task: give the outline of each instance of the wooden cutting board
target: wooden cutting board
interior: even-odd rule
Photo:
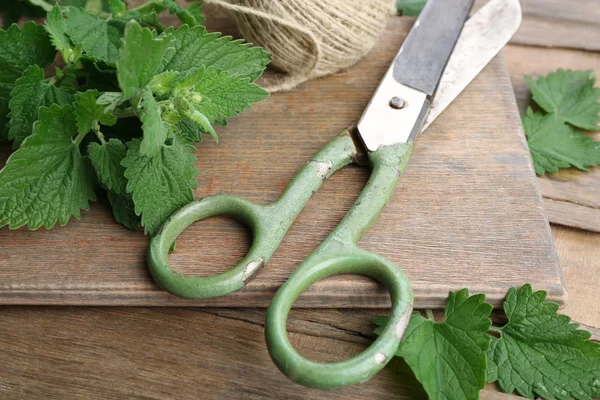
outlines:
[[[388,207],[360,243],[362,247],[392,259],[406,272],[412,282],[417,307],[443,307],[449,291],[469,287],[472,293],[483,292],[498,307],[509,287],[529,282],[536,288],[547,290],[549,299],[563,303],[566,299],[566,290],[522,131],[513,91],[502,56],[497,57],[418,140],[410,164]],[[146,268],[147,237],[141,232],[132,232],[115,223],[102,195],[79,220],[71,220],[67,226],[37,231],[0,229],[0,304],[187,306],[221,306],[244,307],[267,306],[275,291],[343,217],[366,182],[370,171],[353,165],[333,175],[312,198],[269,263],[244,290],[222,298],[202,300],[183,300],[167,293],[154,284]],[[292,92],[275,94],[217,131],[221,139],[218,145],[208,138],[198,146],[199,187],[195,198],[218,193],[234,193],[262,203],[274,201],[301,166],[334,135],[357,120],[411,25],[412,19],[393,17],[376,48],[360,63],[346,71],[304,84]],[[178,238],[176,251],[169,258],[175,269],[184,273],[208,275],[224,271],[242,259],[252,237],[236,222],[223,218],[214,218],[193,225]],[[385,289],[366,277],[344,275],[327,279],[312,286],[295,305],[302,307],[386,307],[390,303]],[[0,152],[0,163],[4,164],[10,150],[6,144]]]

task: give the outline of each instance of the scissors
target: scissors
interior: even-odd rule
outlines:
[[[223,195],[210,196],[186,205],[169,218],[156,236],[151,239],[149,249],[149,267],[154,280],[170,293],[186,298],[205,298],[222,296],[243,288],[269,260],[299,213],[326,179],[336,171],[351,163],[366,164],[373,168],[369,181],[343,220],[306,260],[300,264],[276,293],[266,315],[265,333],[268,350],[277,367],[293,381],[314,388],[331,389],[366,381],[391,360],[408,325],[413,307],[413,297],[409,281],[398,265],[388,259],[358,247],[357,242],[370,227],[387,203],[407,165],[415,137],[439,115],[499,51],[508,41],[520,24],[521,14],[518,0],[492,0],[467,21],[474,0],[429,0],[419,16],[356,126],[337,135],[309,160],[274,203],[262,205],[235,196]],[[348,360],[332,363],[318,363],[302,357],[289,342],[286,327],[288,314],[295,300],[312,284],[327,277],[339,274],[360,274],[373,278],[386,286],[391,298],[391,316],[381,335],[362,353]],[[182,275],[172,270],[168,262],[169,250],[178,236],[195,221],[218,215],[228,215],[247,225],[253,233],[253,242],[247,255],[237,266],[223,273],[209,277]]]

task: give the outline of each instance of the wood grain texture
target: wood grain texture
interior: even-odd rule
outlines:
[[[389,206],[359,245],[393,260],[403,268],[413,284],[417,307],[442,307],[449,291],[469,286],[473,292],[485,292],[494,305],[499,305],[507,288],[527,282],[548,291],[551,299],[563,303],[566,292],[522,132],[508,73],[500,55],[485,70],[420,138],[405,174]],[[366,182],[368,170],[351,166],[334,175],[310,201],[268,265],[246,289],[223,298],[192,301],[177,298],[159,289],[150,279],[146,266],[147,237],[116,225],[103,199],[65,227],[37,231],[0,229],[0,302],[6,304],[217,306],[266,306],[277,288],[342,218]],[[335,134],[357,120],[409,28],[410,20],[394,17],[380,42],[371,55],[346,72],[304,84],[293,92],[277,94],[232,120],[227,128],[219,129],[220,144],[207,140],[198,146],[199,187],[195,198],[218,193],[234,193],[263,204],[275,200],[299,168]],[[221,217],[194,224],[178,240],[176,252],[169,257],[174,268],[184,273],[208,275],[223,271],[241,259],[249,244],[249,235],[236,223]],[[298,307],[386,307],[389,303],[387,292],[375,282],[361,276],[339,276],[314,284],[297,302]]]
[[[600,233],[582,231],[553,225],[552,230],[554,239],[564,272],[569,292],[569,301],[562,311],[577,321],[596,328],[600,328],[600,290],[598,285],[600,281]]]
[[[339,390],[324,392],[294,384],[282,375],[271,361],[264,343],[264,309],[123,308],[37,307],[5,307],[0,316],[0,398],[5,399],[43,398],[48,399],[78,398],[129,399],[321,399],[325,397],[335,399],[426,399],[425,393],[406,366],[397,359],[368,382]],[[373,339],[371,319],[383,310],[329,310],[292,310],[288,323],[290,341],[301,354],[314,360],[333,361],[349,358],[363,350]],[[521,397],[496,392],[495,386],[490,384],[481,393],[481,399],[517,399]]]
[[[350,400],[425,399],[425,394],[406,367],[395,361],[366,383],[336,391],[322,392],[296,385],[285,378],[272,363],[264,344],[264,309],[204,308],[134,308],[26,307],[4,306],[0,315],[0,399],[57,399],[72,398],[95,399],[166,399],[321,399],[326,398]],[[367,346],[373,338],[371,321],[374,316],[386,314],[386,310],[332,309],[315,310],[296,309],[291,311],[288,323],[291,341],[301,354],[316,360],[339,360],[356,354]],[[588,325],[581,327],[592,331],[594,340],[600,340],[600,315],[593,286],[598,282],[600,235],[561,227],[553,227],[553,233],[565,271],[571,297],[565,313]],[[522,397],[497,392],[495,385],[489,384],[481,394],[483,400],[518,399]],[[498,324],[503,324],[506,318],[496,312],[491,317]]]
[[[539,177],[538,181],[544,200],[544,205],[550,222],[586,230],[600,232],[600,167],[595,167],[586,172],[573,169],[563,169],[556,173]],[[510,45],[505,48],[505,56],[521,114],[531,105],[530,91],[524,79],[524,75],[540,76],[561,68],[579,70],[593,69],[600,76],[600,53],[594,53],[576,50],[556,49],[549,51],[545,49],[526,46]],[[600,131],[594,135],[596,140],[600,140]]]
[[[512,39],[511,43],[539,46],[554,47],[562,47],[595,51],[600,51],[600,4],[598,0],[550,0],[521,0],[523,15],[523,21],[520,28]]]
[[[326,393],[305,388],[290,382],[274,367],[268,356],[263,337],[264,309],[125,308],[21,307],[3,306],[0,315],[0,398],[5,399],[154,399],[321,399],[326,398],[352,400],[424,399],[425,395],[408,372],[395,374],[396,365],[391,365],[366,384]],[[300,352],[315,359],[342,358],[361,350],[371,338],[371,318],[377,314],[384,314],[385,310],[346,309],[332,310],[294,309],[287,324],[292,342]],[[600,338],[600,313],[597,308],[599,262],[600,235],[553,225],[552,230],[561,263],[565,268],[565,279],[570,292],[569,304],[562,312],[591,327],[596,339]],[[506,51],[511,77],[516,76],[509,65],[517,61],[526,65],[542,65],[557,52],[567,65],[580,54],[558,50],[526,48],[510,45]],[[485,400],[518,399],[523,398],[497,392],[494,385],[488,385],[480,397]],[[510,57],[511,51],[517,47],[520,57]],[[240,230],[234,230],[240,240],[244,237]]]
[[[7,307],[0,315],[0,395],[3,399],[62,399],[66,398],[113,399],[324,399],[427,399],[426,395],[408,368],[396,360],[368,382],[338,390],[324,392],[294,384],[278,371],[270,359],[265,345],[263,332],[264,310],[235,309],[95,308],[37,308]],[[330,361],[348,358],[361,352],[372,339],[371,312],[328,310],[292,311],[290,319],[290,340],[300,353],[315,360]],[[482,392],[482,399],[515,399],[519,397],[495,392],[492,384]],[[352,330],[346,330],[345,320],[351,321]],[[309,327],[297,329],[296,324]]]

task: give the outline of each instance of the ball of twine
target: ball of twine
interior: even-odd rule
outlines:
[[[274,81],[266,81],[263,85],[268,92],[291,90],[304,81],[337,72],[354,64],[372,48],[384,28],[393,5],[392,0],[205,0],[204,3],[213,4],[234,13],[241,34],[246,40],[264,48],[273,55],[272,66],[286,73],[285,77]]]

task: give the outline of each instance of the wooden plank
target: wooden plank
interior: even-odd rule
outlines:
[[[323,392],[305,388],[290,382],[272,364],[264,344],[264,309],[122,308],[15,307],[5,306],[0,314],[0,394],[3,399],[39,398],[52,399],[76,398],[153,399],[176,398],[230,399],[234,398],[322,399]],[[386,310],[329,309],[320,310],[296,309],[291,311],[288,323],[291,341],[301,354],[316,360],[337,360],[349,357],[364,349],[373,338],[371,321],[374,316],[386,314]],[[554,236],[571,294],[568,307],[561,311],[588,325],[581,327],[592,331],[594,340],[600,340],[600,314],[593,287],[599,278],[600,235],[553,226]],[[395,362],[364,384],[325,393],[333,399],[426,399],[425,395],[409,371]],[[481,394],[482,399],[517,399],[521,397],[497,392],[495,385],[489,384]],[[502,319],[494,312],[493,320],[502,324]]]
[[[293,384],[278,371],[270,359],[264,343],[264,309],[102,308],[40,308],[4,307],[0,319],[0,394],[3,399],[41,398],[48,399],[78,398],[153,399],[175,398],[182,399],[323,399],[324,392]],[[335,361],[352,357],[364,349],[373,340],[371,320],[375,310],[292,310],[288,323],[290,341],[301,354],[318,361]],[[423,390],[405,365],[396,360],[368,382],[327,393],[329,399],[426,399]],[[481,393],[481,399],[516,399],[520,397],[497,392],[495,385],[488,385]]]
[[[596,232],[600,231],[600,213],[597,208],[592,208],[573,203],[568,200],[557,200],[544,197],[544,207],[549,220],[550,221],[555,224]]]
[[[600,329],[600,308],[598,283],[600,282],[600,234],[595,232],[588,232],[556,226],[552,226],[553,235],[569,291],[569,300],[565,308],[561,311],[568,315],[576,321]]]
[[[338,390],[325,392],[294,384],[279,372],[270,359],[265,345],[263,328],[264,310],[254,312],[262,322],[247,321],[247,309],[227,310],[228,315],[216,314],[214,309],[74,308],[27,308],[5,307],[0,315],[0,395],[4,399],[42,398],[47,399],[79,398],[128,399],[300,399],[305,400],[329,398],[334,399],[427,399],[425,393],[408,368],[396,360],[368,382]],[[354,334],[326,323],[312,323],[312,331],[305,333],[292,332],[289,339],[300,353],[315,360],[330,361],[348,358],[361,352],[372,339],[372,334],[356,343]],[[291,327],[317,316],[335,325],[348,315],[334,310],[304,311],[299,318],[294,310],[289,318]],[[369,317],[354,310],[354,329],[372,331]],[[494,385],[490,385],[482,393],[481,399],[517,399],[517,397],[494,392]],[[327,335],[333,328],[339,331],[338,337],[331,339]]]
[[[443,307],[448,291],[469,286],[473,292],[485,292],[493,304],[499,305],[507,288],[529,282],[548,291],[551,298],[562,303],[566,292],[523,137],[511,85],[502,57],[497,57],[418,141],[411,163],[392,201],[360,245],[396,261],[411,279],[418,307]],[[311,200],[266,268],[242,291],[223,298],[193,301],[177,298],[159,289],[148,276],[145,258],[147,238],[116,225],[103,199],[82,215],[82,219],[48,231],[0,230],[0,302],[5,304],[266,306],[277,288],[342,218],[366,182],[369,171],[351,166],[334,175]],[[290,93],[278,93],[219,130],[220,144],[207,140],[198,147],[199,186],[196,197],[219,193],[233,193],[261,203],[273,202],[300,167],[333,135],[356,121],[408,30],[410,20],[391,17],[389,26],[374,52],[350,70],[308,83]],[[193,225],[179,238],[176,252],[169,257],[175,269],[184,273],[207,275],[222,272],[241,259],[249,244],[249,236],[238,224],[226,219],[215,218]],[[296,305],[300,307],[386,307],[389,303],[387,291],[369,279],[357,276],[339,276],[314,284]]]
[[[596,0],[571,0],[567,3],[563,0],[521,0],[523,15],[523,21],[520,28],[510,42],[536,46],[573,48],[591,51],[600,51],[600,43],[598,39],[600,35],[600,3]]]
[[[595,167],[586,172],[570,169],[561,170],[557,173],[539,177],[538,181],[550,222],[587,230],[600,232],[600,167]],[[600,54],[581,51],[562,49],[555,49],[549,52],[545,49],[515,45],[508,45],[505,50],[505,54],[520,112],[524,113],[527,107],[532,104],[529,89],[524,79],[525,74],[535,76],[544,75],[559,68],[582,70],[593,69],[600,75]],[[600,132],[594,135],[596,140],[600,140]]]

